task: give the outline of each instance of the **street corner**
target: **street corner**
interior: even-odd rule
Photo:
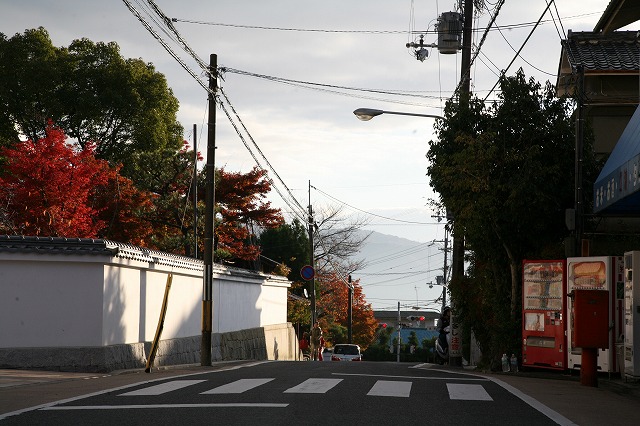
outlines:
[[[98,373],[59,372],[52,371],[32,370],[8,369],[0,369],[0,389],[4,389],[35,384],[51,383],[71,380],[92,379],[108,376],[108,374]]]

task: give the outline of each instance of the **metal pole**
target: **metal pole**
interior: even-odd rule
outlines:
[[[211,356],[212,316],[212,298],[213,278],[212,274],[214,257],[214,220],[215,186],[214,182],[215,170],[215,136],[216,114],[216,103],[215,94],[217,90],[217,55],[210,54],[210,68],[208,106],[208,129],[206,175],[205,222],[204,251],[203,294],[202,307],[202,328],[201,351],[201,366],[210,366],[212,361]]]
[[[353,320],[352,315],[353,301],[353,297],[354,287],[353,289],[351,274],[348,277],[348,343],[353,343],[352,338],[352,322]]]
[[[446,299],[447,267],[447,263],[448,241],[448,231],[447,226],[445,226],[444,249],[444,254],[443,277],[443,281],[442,286],[443,284],[442,303],[442,311],[443,313],[446,306]]]
[[[401,321],[400,306],[400,302],[398,301],[398,325],[397,346],[397,361],[399,364],[400,360],[400,349],[401,343],[400,345],[401,339]]]
[[[583,218],[584,214],[583,210],[583,191],[582,187],[583,183],[583,147],[584,143],[583,139],[584,121],[584,67],[580,64],[577,69],[578,78],[577,97],[577,111],[576,130],[575,153],[575,247],[574,251],[576,256],[584,255],[582,252],[582,239],[584,223]]]
[[[313,233],[314,235],[314,229],[313,212],[311,202],[311,184],[309,180],[309,194],[308,217],[308,230],[310,246],[310,265],[313,269],[315,271],[314,242]],[[311,309],[311,327],[313,327],[316,321],[316,305],[315,282],[315,273],[313,277],[310,281],[311,289],[310,287]]]

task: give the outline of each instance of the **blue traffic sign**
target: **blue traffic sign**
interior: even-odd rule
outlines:
[[[308,265],[307,265],[302,268],[300,272],[301,276],[304,280],[312,280],[314,277],[315,273],[314,268]]]

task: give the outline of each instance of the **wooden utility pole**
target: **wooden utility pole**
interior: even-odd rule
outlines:
[[[197,149],[197,125],[193,123],[193,149],[194,155],[193,160],[194,162],[193,169],[192,192],[193,190],[193,229],[194,235],[193,242],[194,246],[193,253],[193,257],[196,258],[198,257],[198,248],[197,225],[197,221],[198,217],[197,210],[197,203],[198,199],[197,190],[197,182],[198,178],[197,169],[198,154]]]
[[[215,138],[216,116],[216,101],[215,96],[217,89],[217,55],[210,54],[210,69],[208,103],[208,129],[206,175],[205,222],[203,288],[202,311],[201,366],[210,366],[212,362],[211,352],[212,330],[212,317],[213,313],[212,302],[214,247],[214,219],[215,187],[214,183],[215,173]]]
[[[473,22],[473,0],[464,0],[463,48],[462,49],[460,86],[459,99],[459,106],[461,110],[467,107],[470,97],[471,53],[471,49]],[[464,278],[464,236],[460,227],[456,222],[456,218],[454,216],[452,258],[452,274],[451,281],[458,283]],[[462,355],[460,351],[455,351],[450,346],[450,365],[455,365],[460,366],[462,363]],[[452,329],[456,326],[452,315],[451,325]]]
[[[308,217],[308,233],[310,248],[310,265],[315,272],[314,242],[314,226],[313,211],[311,203],[311,185],[309,180],[309,194]],[[310,281],[311,288],[310,289],[311,313],[311,327],[315,326],[314,325],[317,320],[316,313],[316,303],[315,280],[315,273],[313,277]]]

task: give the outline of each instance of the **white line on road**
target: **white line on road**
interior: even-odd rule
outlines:
[[[288,403],[284,403],[280,404],[276,403],[203,403],[199,404],[155,404],[119,405],[89,406],[53,406],[40,409],[46,411],[99,410],[139,409],[186,408],[223,408],[246,407],[271,408],[284,408],[288,406]]]
[[[409,397],[412,385],[412,382],[394,381],[390,381],[378,380],[375,384],[370,390],[367,395],[370,396],[401,397]]]
[[[502,387],[535,409],[548,417],[559,425],[566,426],[576,426],[576,424],[562,415],[538,401],[534,398],[526,394],[514,387],[496,378],[488,378],[493,382]]]
[[[187,387],[196,384],[206,381],[207,380],[176,380],[172,381],[145,388],[140,389],[133,391],[127,392],[117,396],[141,396],[160,395],[169,392]]]
[[[56,405],[66,403],[114,392],[146,384],[167,380],[167,378],[156,378],[158,379],[149,380],[125,385],[114,388],[106,389],[90,393],[72,397],[22,409],[11,412],[0,414],[0,420],[1,420],[27,412],[42,409]],[[256,361],[258,362],[243,363],[239,365],[226,366],[218,369],[207,371],[202,371],[174,376],[173,378],[194,376],[211,373],[218,373],[250,367],[272,362],[273,361]]]
[[[489,401],[493,401],[482,385],[464,384],[457,384],[447,383],[447,387],[449,394],[450,399],[455,400],[466,400]]]
[[[329,390],[336,386],[343,379],[329,379],[311,378],[294,387],[288,389],[283,393],[325,393]]]
[[[487,382],[491,380],[484,378],[480,378],[477,376],[473,378],[465,377],[450,376],[446,377],[434,377],[414,376],[392,375],[384,375],[366,374],[344,373],[332,373],[332,375],[345,376],[375,377],[386,378],[398,378],[410,380],[418,379],[419,380],[445,380],[452,381],[450,380],[463,381],[482,381]]]
[[[201,393],[202,394],[238,394],[262,385],[276,379],[274,378],[261,378],[259,379],[241,379],[234,382],[223,385]]]

